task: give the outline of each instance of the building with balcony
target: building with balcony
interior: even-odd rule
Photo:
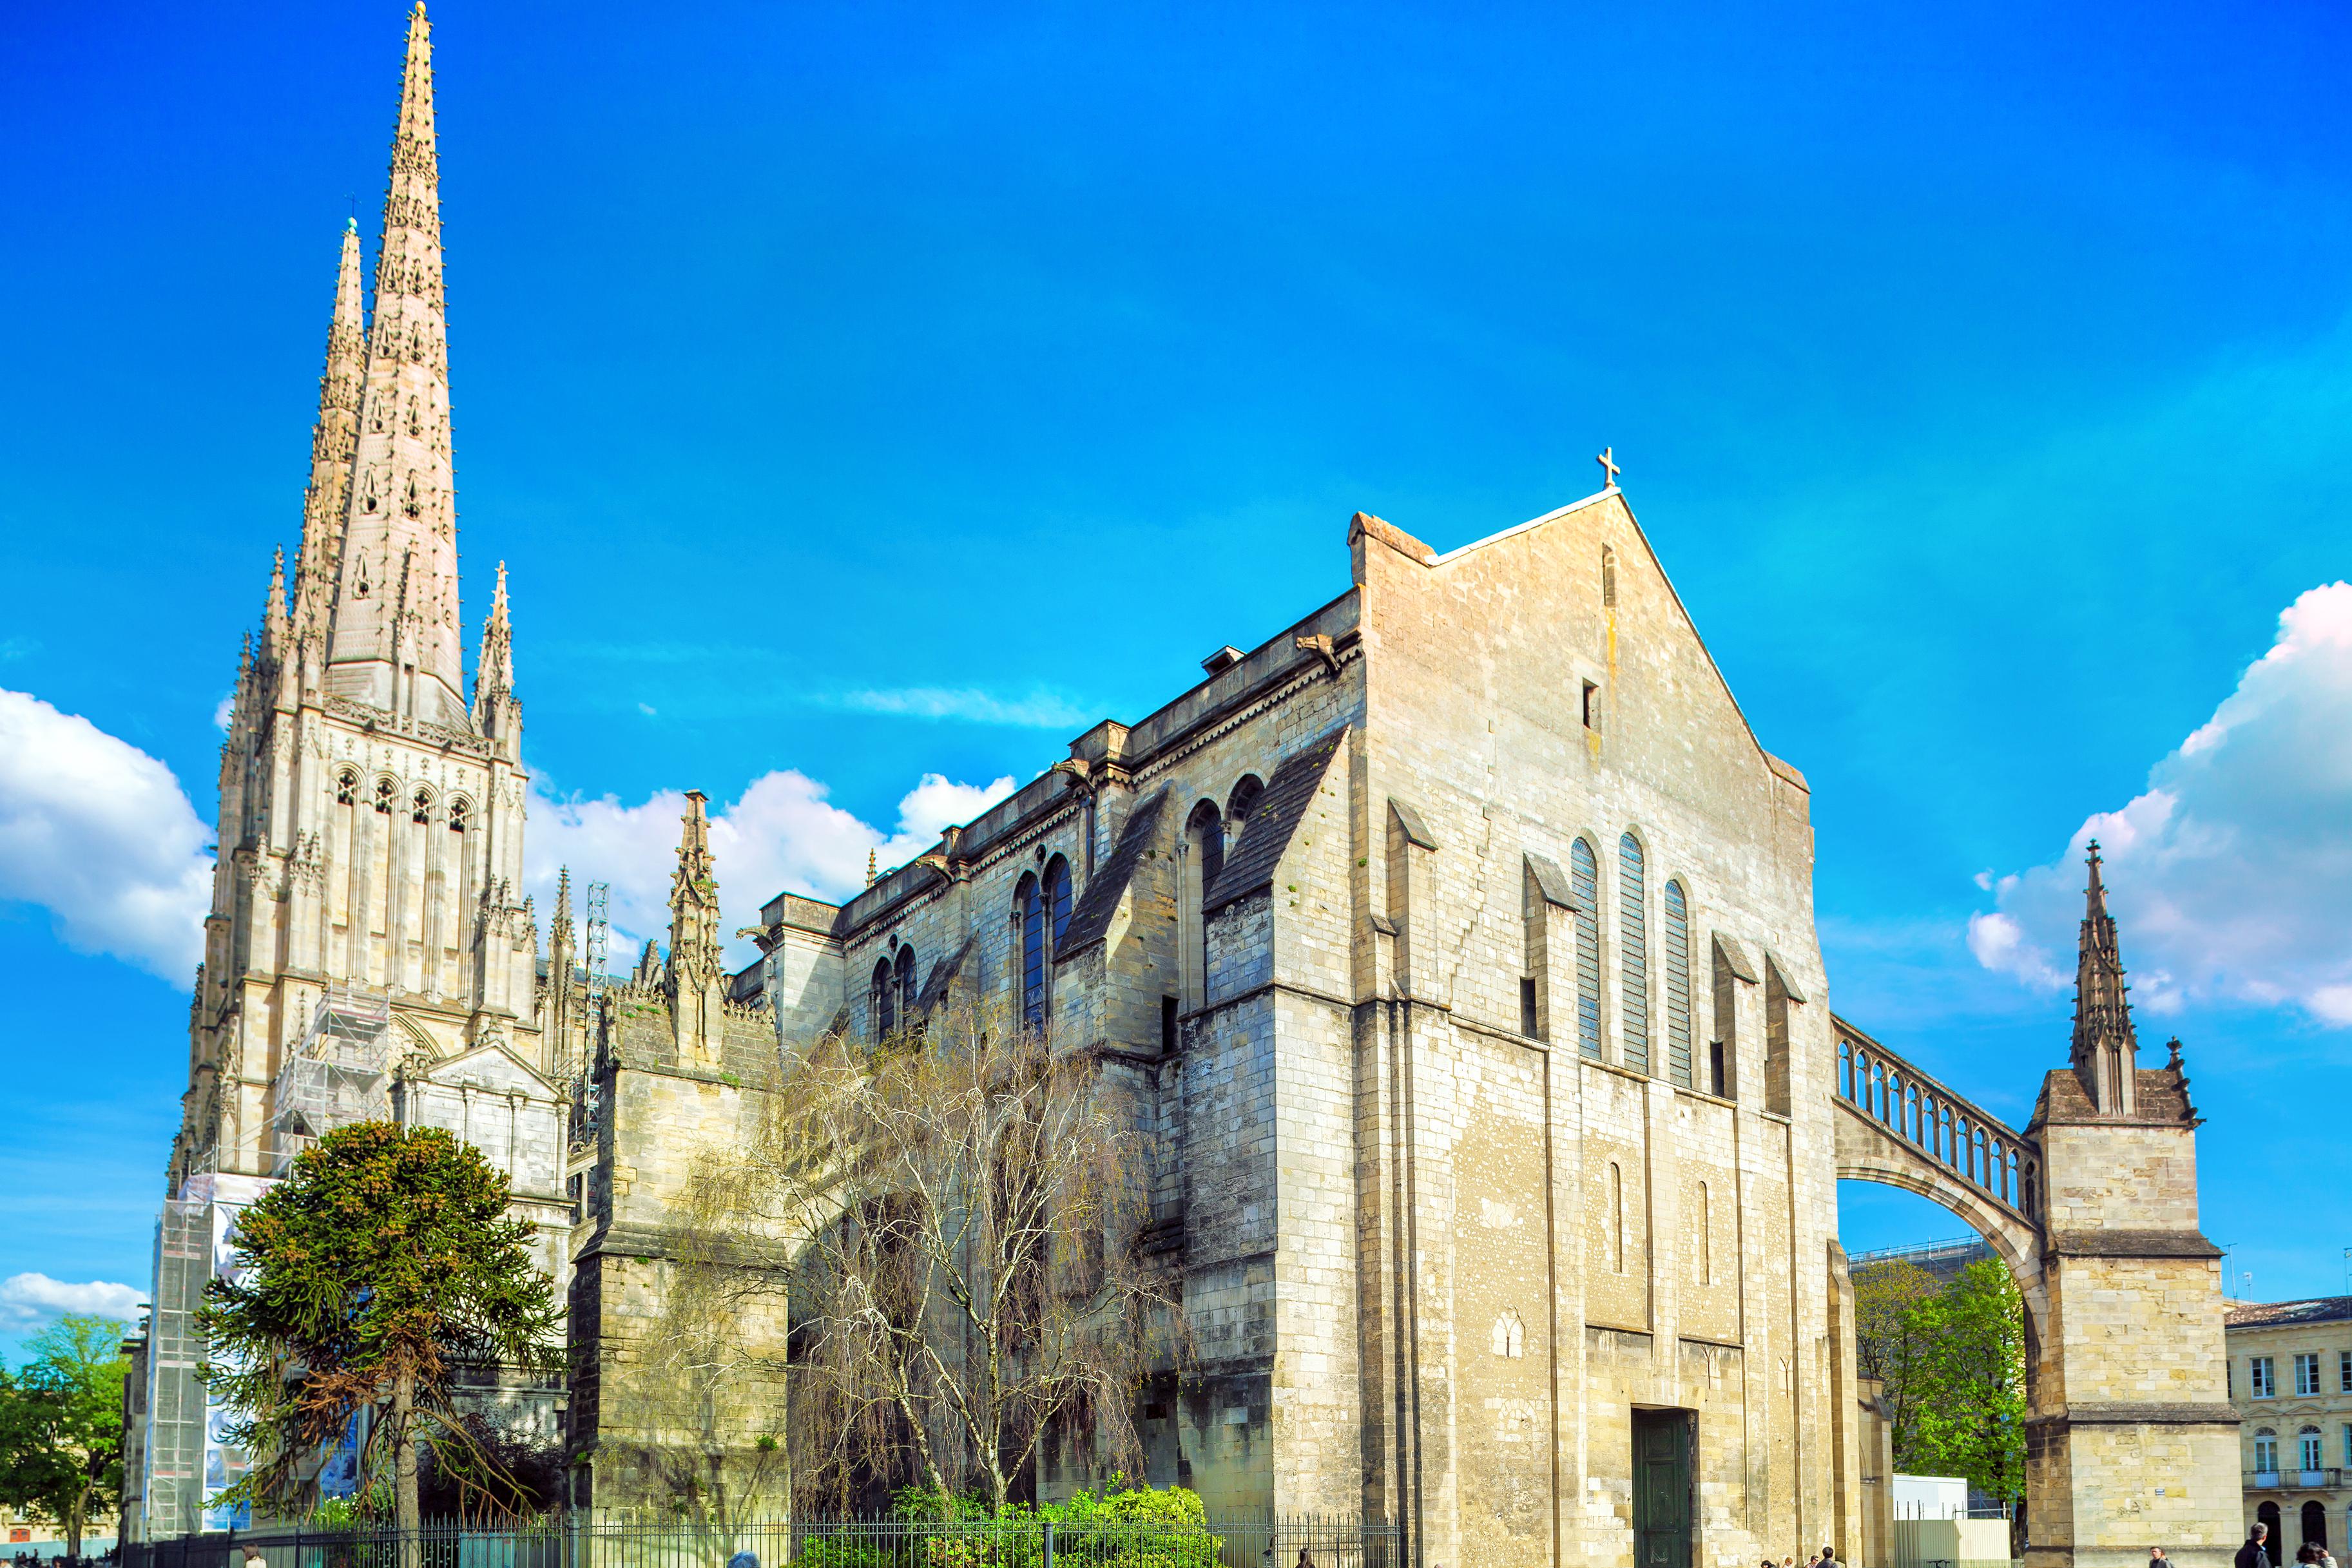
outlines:
[[[2273,1563],[2288,1557],[2301,1542],[2340,1543],[2352,1538],[2352,1295],[2287,1302],[2231,1304],[2225,1316],[2231,1398],[2241,1416],[2246,1522],[2266,1522]]]

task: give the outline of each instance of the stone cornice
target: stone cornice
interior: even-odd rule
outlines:
[[[2218,1259],[2223,1255],[2221,1249],[2194,1229],[2127,1229],[2063,1230],[2053,1228],[2048,1234],[2047,1251],[2053,1257],[2137,1259]]]
[[[2235,1407],[2226,1403],[2094,1403],[2071,1405],[2059,1411],[2029,1416],[2025,1424],[2030,1428],[2076,1426],[2172,1426],[2237,1427],[2242,1422]]]

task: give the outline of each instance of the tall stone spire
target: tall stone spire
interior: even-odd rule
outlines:
[[[719,941],[719,908],[714,861],[709,848],[707,799],[699,790],[689,790],[670,901],[672,917],[667,977],[679,1061],[683,1064],[710,1068],[719,1067],[723,1051],[724,973]]]
[[[329,647],[328,691],[430,723],[466,727],[448,387],[429,22],[421,0],[410,16],[404,87],[376,266],[374,303]]]
[[[319,640],[320,659],[336,582],[336,564],[348,508],[366,361],[360,244],[355,219],[351,219],[343,234],[335,299],[328,335],[294,595],[295,634],[299,641]]]
[[[2096,841],[2089,842],[2087,855],[2086,912],[2080,929],[2076,1005],[2071,1057],[2072,1064],[2095,1105],[2103,1114],[2130,1116],[2136,1113],[2136,1039],[2115,921],[2108,913]]]

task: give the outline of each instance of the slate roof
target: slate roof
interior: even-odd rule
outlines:
[[[2299,1301],[2265,1303],[2242,1302],[2227,1305],[2224,1323],[2230,1328],[2278,1326],[2352,1320],[2352,1295]]]
[[[1203,902],[1204,913],[1211,913],[1244,896],[1270,887],[1277,864],[1300,824],[1322,779],[1348,731],[1344,726],[1312,743],[1282,763],[1275,771],[1247,821],[1244,834]]]
[[[1071,914],[1054,955],[1058,962],[1104,940],[1117,908],[1145,852],[1151,847],[1169,791],[1164,786],[1136,806],[1124,826],[1117,845],[1090,878]]]
[[[2188,1123],[2197,1120],[2188,1096],[2185,1075],[2169,1067],[2135,1069],[2136,1121]],[[2076,1073],[2069,1068],[2048,1072],[2033,1120],[2053,1120],[2065,1123],[2102,1120]]]

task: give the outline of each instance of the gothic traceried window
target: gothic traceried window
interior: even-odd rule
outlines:
[[[373,809],[381,814],[390,815],[393,811],[396,790],[394,781],[388,778],[379,779],[375,785]]]
[[[451,800],[449,809],[448,828],[455,832],[463,833],[467,827],[468,803],[463,797]]]
[[[895,984],[898,994],[898,1013],[904,1026],[912,1030],[915,1023],[918,997],[919,966],[912,946],[902,946],[897,953],[893,966]]]
[[[356,802],[358,781],[356,774],[347,769],[338,775],[336,785],[336,802],[341,805],[352,805]]]
[[[431,816],[431,798],[428,792],[421,789],[415,794],[412,802],[412,821],[421,825],[429,823]]]

